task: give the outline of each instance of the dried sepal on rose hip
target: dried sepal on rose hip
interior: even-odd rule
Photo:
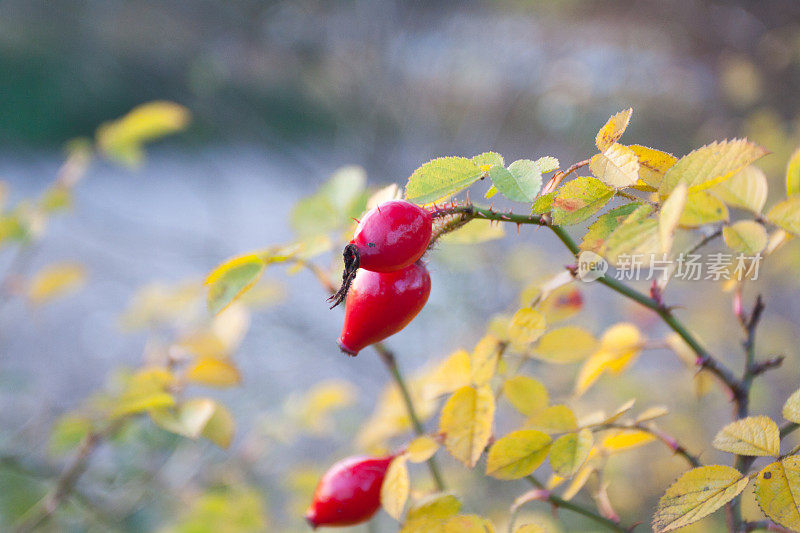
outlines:
[[[334,307],[343,301],[359,268],[375,272],[391,272],[403,269],[420,259],[429,245],[432,233],[432,217],[430,212],[420,206],[404,200],[392,200],[380,204],[365,214],[359,222],[353,238],[343,251],[345,267],[342,286],[337,293],[330,298]]]
[[[356,525],[367,521],[379,510],[381,487],[387,470],[395,455],[377,458],[362,456],[346,458],[336,463],[323,475],[316,488],[310,505],[304,516],[313,528],[324,526],[335,527]]]
[[[423,308],[429,296],[431,288],[430,276],[424,264],[419,261],[401,270],[393,272],[376,272],[360,269],[354,279],[345,306],[345,317],[342,332],[338,342],[340,349],[351,356],[357,355],[363,348],[380,341],[402,330]]]

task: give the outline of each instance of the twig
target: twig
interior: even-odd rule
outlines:
[[[402,375],[397,365],[395,356],[383,343],[377,343],[372,346],[376,351],[384,364],[389,370],[401,393],[408,414],[414,430],[417,435],[421,436],[425,434],[424,428],[414,406],[413,399]],[[440,492],[446,490],[446,488],[435,458],[431,457],[427,462],[430,473],[437,488]]]
[[[599,429],[611,428],[622,429],[635,429],[652,435],[676,454],[680,456],[692,467],[698,467],[703,465],[698,456],[689,452],[686,447],[681,444],[673,437],[663,432],[652,426],[639,423],[633,424],[615,424],[613,423],[600,426]]]
[[[16,533],[26,533],[34,531],[50,519],[65,499],[70,495],[78,480],[87,468],[89,459],[103,438],[102,434],[94,432],[85,437],[73,459],[66,467],[56,481],[56,485],[43,499],[40,503],[36,505],[22,517],[21,521],[15,528]]]
[[[538,499],[547,501],[557,508],[563,508],[584,516],[611,531],[615,531],[623,533],[627,533],[629,530],[617,523],[584,506],[564,499],[546,490],[544,485],[536,478],[532,475],[528,475],[525,479],[530,482],[533,486],[542,491]]]

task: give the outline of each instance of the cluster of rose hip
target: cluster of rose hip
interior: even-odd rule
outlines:
[[[353,356],[369,345],[379,342],[403,329],[422,309],[428,298],[431,286],[429,273],[420,259],[428,248],[432,233],[432,214],[425,209],[407,201],[395,200],[380,204],[366,213],[357,226],[353,239],[344,250],[345,268],[342,287],[331,299],[336,307],[346,296],[344,327],[338,343],[342,351]]]
[[[429,296],[431,285],[429,273],[420,259],[427,249],[432,236],[432,215],[425,209],[406,201],[396,200],[383,203],[368,212],[359,222],[353,239],[344,250],[345,266],[342,289],[331,298],[336,306],[346,297],[344,326],[338,343],[342,351],[353,356],[367,346],[379,342],[404,328],[423,308]],[[370,519],[380,507],[380,491],[386,471],[394,456],[376,458],[359,456],[345,459],[335,464],[324,474],[315,491],[312,502],[306,513],[306,518],[312,527],[325,526],[347,526],[362,523]]]

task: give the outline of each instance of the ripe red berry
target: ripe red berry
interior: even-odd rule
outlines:
[[[323,476],[317,486],[311,503],[306,513],[305,518],[313,528],[321,526],[348,526],[363,523],[370,519],[380,507],[380,491],[386,471],[394,456],[379,458],[358,456],[344,459],[334,464]]]
[[[360,221],[355,231],[354,237],[343,252],[345,264],[342,287],[330,300],[334,302],[334,307],[343,301],[358,269],[362,268],[373,272],[391,272],[400,270],[412,264],[421,258],[429,245],[432,234],[432,214],[425,209],[415,204],[402,200],[392,200],[381,204],[367,212]]]
[[[402,269],[419,260],[426,250],[432,236],[432,216],[427,210],[415,204],[402,200],[395,200],[382,203],[365,214],[357,226],[352,243],[357,247],[360,268],[378,272],[389,272]]]
[[[366,346],[378,342],[403,329],[423,308],[429,296],[431,287],[430,275],[425,267],[420,261],[399,271],[382,273],[359,269],[350,289],[346,304],[344,326],[338,343],[342,351],[354,356]]]

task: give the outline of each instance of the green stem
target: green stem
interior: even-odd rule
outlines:
[[[627,533],[628,529],[588,508],[561,498],[547,491],[546,500],[556,507],[568,510],[586,517],[609,530],[623,533]],[[545,486],[536,478],[532,474],[524,478],[538,489],[545,490]]]
[[[400,392],[415,433],[419,436],[425,435],[424,428],[415,408],[410,392],[397,364],[393,353],[382,343],[377,343],[372,346],[377,352],[381,359],[389,370]],[[437,488],[440,492],[446,490],[446,487],[442,477],[437,463],[434,457],[432,457],[426,461],[432,478]]]

